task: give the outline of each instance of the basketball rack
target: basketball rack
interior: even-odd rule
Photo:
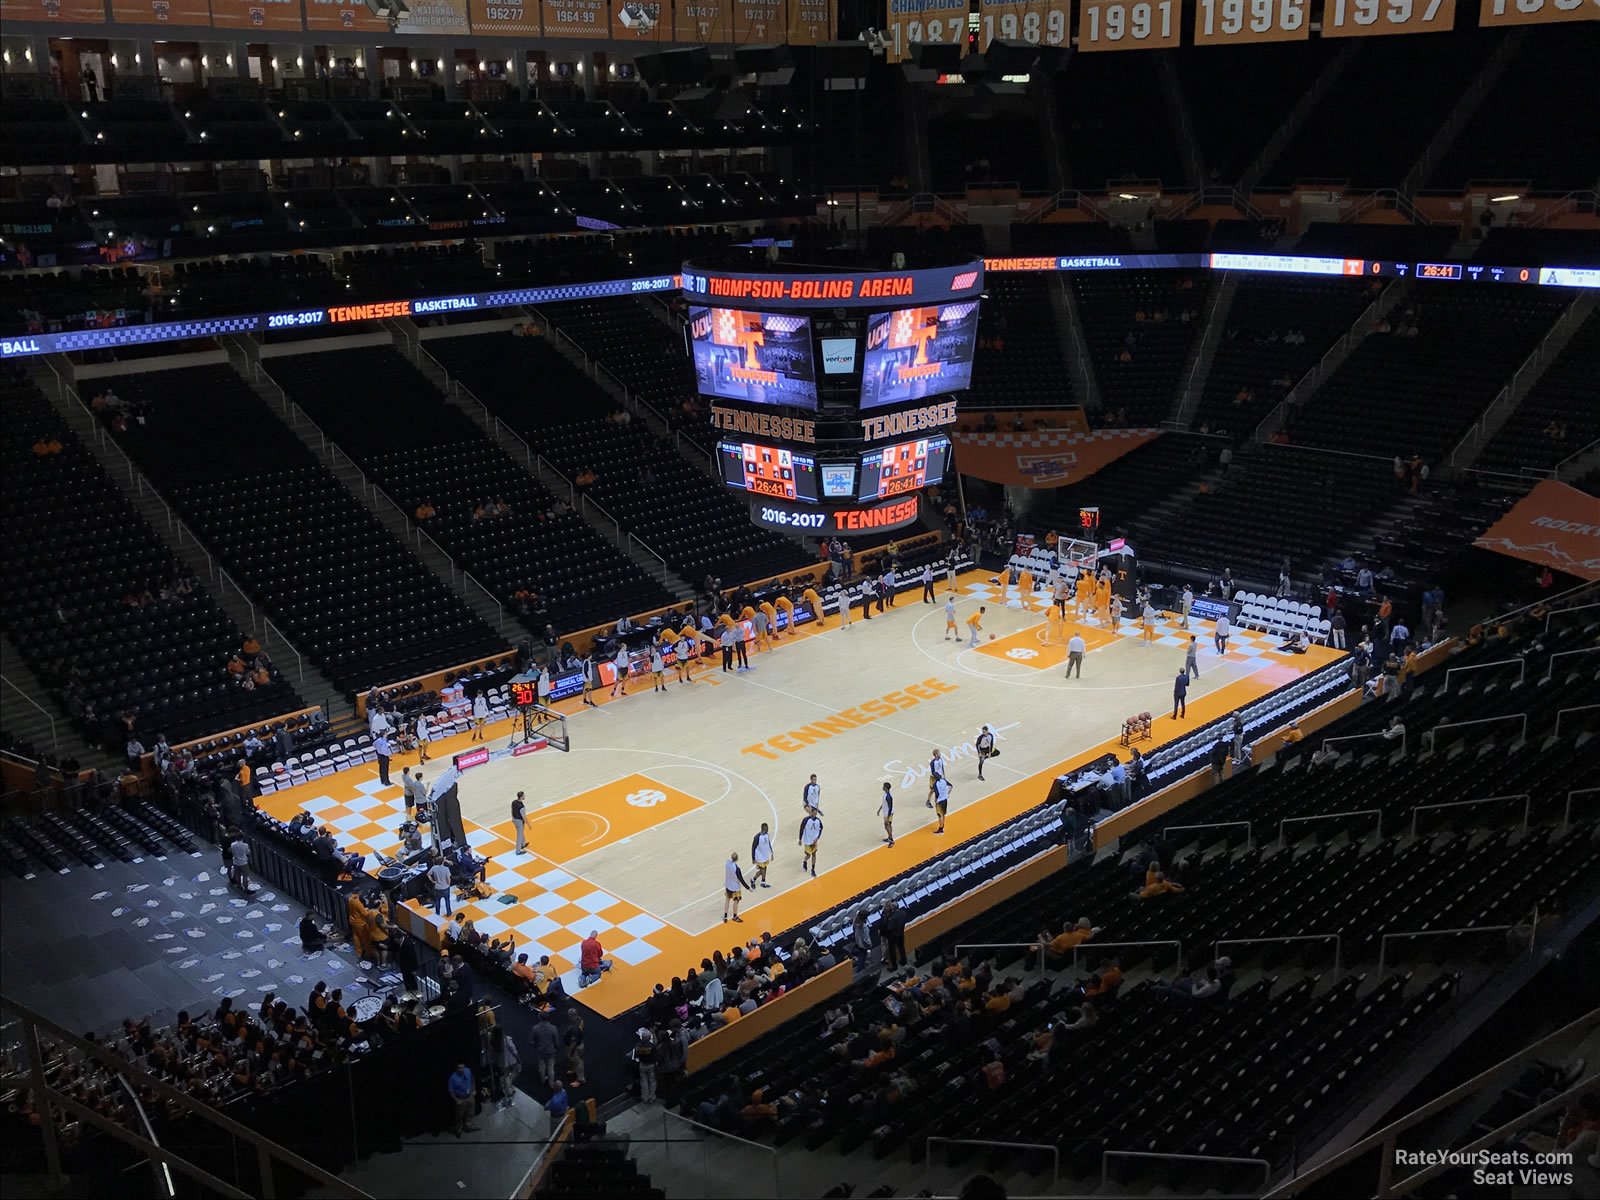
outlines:
[[[520,710],[520,725],[514,729],[508,748],[514,749],[520,746],[537,744],[542,741],[552,747],[565,752],[571,749],[565,716],[558,711],[538,705]]]

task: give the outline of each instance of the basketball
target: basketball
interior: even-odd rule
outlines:
[[[988,639],[990,641],[994,641],[996,636],[991,633]]]

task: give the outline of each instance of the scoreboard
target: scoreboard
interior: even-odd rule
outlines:
[[[698,389],[711,400],[712,425],[722,434],[714,456],[724,485],[748,498],[753,523],[770,529],[824,536],[891,530],[912,524],[921,516],[921,491],[945,480],[954,450],[948,432],[957,419],[959,394],[970,382],[983,280],[983,263],[972,261],[941,268],[883,272],[826,271],[723,272],[685,263],[680,279],[689,310],[688,348],[696,363]]]

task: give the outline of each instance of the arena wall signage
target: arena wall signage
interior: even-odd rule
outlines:
[[[686,263],[682,275],[682,290],[688,302],[719,306],[768,303],[781,307],[875,307],[931,304],[980,296],[983,286],[983,266],[977,261],[955,267],[885,272],[749,273],[711,271]]]

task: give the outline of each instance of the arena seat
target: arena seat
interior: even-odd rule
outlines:
[[[1156,426],[1168,416],[1194,339],[1203,327],[1211,279],[1207,273],[1138,271],[1082,272],[1069,277],[1076,294],[1089,355],[1099,381],[1104,409],[1094,417],[1097,425]]]
[[[1600,313],[1592,312],[1553,361],[1474,462],[1476,469],[1515,472],[1523,468],[1547,469],[1600,440],[1600,411],[1596,381],[1600,379]]]

